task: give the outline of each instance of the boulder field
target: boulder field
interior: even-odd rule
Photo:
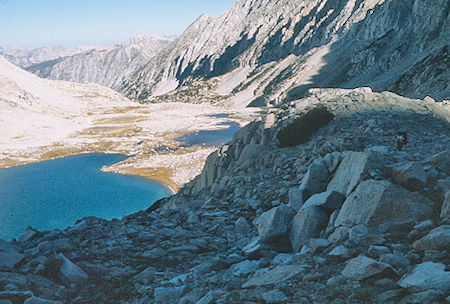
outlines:
[[[31,228],[20,237],[9,242],[0,241],[0,303],[249,303],[449,303],[450,277],[449,265],[450,231],[449,197],[450,189],[450,135],[448,103],[407,99],[388,92],[374,93],[368,88],[352,89],[311,89],[306,97],[269,111],[264,119],[253,122],[236,133],[232,141],[209,156],[202,173],[173,196],[159,201],[147,210],[110,221],[88,217],[63,230],[37,231]],[[276,134],[316,107],[324,108],[335,116],[332,121],[315,131],[308,142],[289,148],[281,148]],[[408,131],[408,141],[401,151],[397,151],[396,136],[399,130]]]

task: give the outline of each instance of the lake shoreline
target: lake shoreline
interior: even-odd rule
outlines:
[[[108,220],[125,216],[146,209],[159,199],[173,195],[173,189],[160,181],[147,179],[137,175],[111,174],[101,171],[102,167],[125,160],[128,156],[121,154],[88,153],[63,158],[0,170],[0,195],[3,211],[0,215],[0,238],[16,238],[24,233],[26,227],[30,226],[40,231],[52,229],[64,229],[72,225],[78,220],[88,216],[92,216]]]
[[[184,185],[200,173],[207,156],[217,148],[205,146],[180,147],[181,143],[176,139],[194,132],[225,129],[222,123],[239,123],[241,128],[261,114],[253,109],[245,109],[239,112],[221,107],[175,103],[176,104],[152,104],[146,105],[136,104],[132,107],[126,102],[123,107],[115,107],[113,111],[102,108],[89,117],[90,122],[81,124],[81,128],[67,137],[49,142],[45,140],[40,141],[35,137],[31,138],[20,136],[7,139],[9,143],[0,153],[0,169],[24,165],[81,154],[94,153],[116,153],[128,156],[125,161],[107,167],[104,171],[126,174],[136,175],[161,182],[167,186],[175,193]],[[162,147],[162,151],[157,148]]]

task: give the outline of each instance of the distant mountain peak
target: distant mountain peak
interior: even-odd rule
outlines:
[[[26,69],[41,77],[45,78],[71,81],[82,83],[93,82],[113,88],[119,87],[122,83],[125,77],[144,65],[155,55],[172,41],[174,38],[167,38],[149,33],[140,33],[134,37],[125,41],[103,47],[99,47],[82,52],[73,55],[46,61],[27,67]]]

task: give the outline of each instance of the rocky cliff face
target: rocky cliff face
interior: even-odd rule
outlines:
[[[165,38],[149,34],[141,34],[129,40],[110,46],[101,48],[97,48],[71,56],[59,58],[27,67],[27,70],[43,78],[45,78],[83,83],[91,82],[114,88],[116,88],[121,85],[125,77],[142,66],[168,44],[172,38]]]
[[[306,98],[294,101],[242,129],[229,144],[210,156],[202,174],[176,195],[161,201],[145,211],[110,221],[89,217],[66,229],[42,232],[31,229],[12,242],[0,242],[0,298],[13,302],[38,303],[88,302],[109,303],[433,303],[447,302],[450,280],[448,248],[450,244],[449,207],[449,180],[450,116],[448,103],[407,99],[391,93],[372,93],[368,87],[354,90],[332,89],[313,89]],[[291,148],[280,148],[277,138],[278,132],[317,106],[324,108],[335,115],[334,120],[314,133],[308,142]],[[408,129],[408,143],[398,152],[395,137],[400,129]]]
[[[450,4],[446,1],[409,0],[405,1],[379,0],[364,1],[354,0],[275,1],[263,0],[241,0],[235,2],[228,10],[218,17],[213,18],[203,15],[197,20],[175,41],[145,66],[129,77],[120,89],[128,95],[134,95],[137,89],[142,99],[160,95],[202,79],[210,84],[215,84],[216,100],[223,99],[232,104],[247,104],[252,101],[257,105],[296,99],[312,87],[339,87],[346,88],[369,86],[376,90],[388,89],[406,96],[423,98],[428,95],[438,99],[449,98],[449,64],[448,58],[449,14]],[[213,77],[218,83],[211,81]]]

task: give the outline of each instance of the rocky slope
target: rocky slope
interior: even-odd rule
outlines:
[[[168,44],[173,39],[156,36],[151,34],[140,34],[132,39],[106,47],[100,47],[81,53],[43,62],[27,67],[27,70],[43,78],[76,82],[83,83],[92,82],[113,88],[116,88],[121,85],[125,77],[142,66]]]
[[[373,93],[367,87],[355,90],[313,89],[305,98],[293,101],[239,131],[231,142],[210,155],[202,174],[176,195],[158,202],[153,207],[118,220],[107,221],[91,217],[83,219],[67,229],[41,232],[30,229],[16,241],[0,243],[0,298],[14,303],[210,303],[443,303],[449,300],[450,278],[448,249],[450,244],[449,184],[450,116],[448,103],[407,99],[391,93]],[[278,133],[317,107],[326,108],[335,117],[330,123],[316,131],[307,142],[290,148],[279,148]],[[402,129],[408,130],[408,142],[401,152],[397,150],[395,135]]]
[[[134,96],[137,89],[142,100],[150,99],[191,83],[212,87],[215,94],[211,97],[211,90],[206,90],[205,100],[216,102],[221,100],[228,104],[246,104],[263,105],[269,102],[277,104],[300,97],[311,87],[331,87],[350,88],[369,86],[377,91],[387,89],[405,96],[423,98],[427,95],[439,100],[450,98],[449,83],[449,15],[450,3],[446,1],[411,0],[403,1],[381,0],[362,1],[358,0],[324,0],[302,1],[239,0],[220,16],[213,18],[202,14],[180,37],[127,79],[120,89],[129,96]],[[195,87],[186,101],[197,101],[202,98]]]
[[[88,51],[95,48],[94,46],[83,46],[75,48],[66,48],[59,46],[48,46],[46,47],[37,48],[33,49],[29,49],[17,47],[9,48],[0,48],[0,55],[6,58],[10,62],[22,68],[26,68],[33,65],[39,64],[43,62],[58,59],[64,57],[71,56]]]

